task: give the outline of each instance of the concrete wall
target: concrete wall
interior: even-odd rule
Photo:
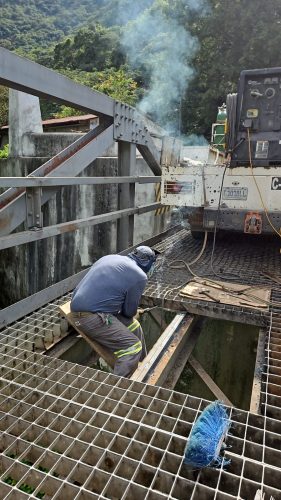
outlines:
[[[95,260],[103,255],[116,252],[116,222],[107,223],[58,236],[10,249],[1,252],[0,267],[0,281],[2,285],[0,297],[0,307],[5,307],[19,300],[71,275],[92,264]],[[43,208],[43,220],[44,226],[112,211],[117,209],[117,185],[95,186],[76,186],[63,188],[58,191],[56,197],[49,201]],[[134,238],[136,244],[153,235],[165,229],[164,216],[156,216],[152,212],[135,217],[135,231]],[[44,162],[47,158],[10,158],[6,160],[0,160],[0,176],[25,176]],[[81,175],[98,176],[117,176],[117,158],[110,157],[96,159]],[[154,184],[136,185],[136,205],[150,203],[155,201]],[[135,175],[151,175],[151,171],[142,158],[137,158]],[[18,230],[24,230],[23,226]]]
[[[9,154],[14,157],[29,156],[35,156],[32,146],[32,141],[29,140],[29,134],[33,132],[34,133],[42,134],[43,131],[39,99],[38,97],[14,90],[15,89],[9,89],[9,123],[13,125],[9,127]]]
[[[98,258],[106,254],[116,252],[117,234],[117,222],[109,222],[96,226],[82,229],[73,233],[69,233],[3,251],[0,260],[0,281],[2,285],[2,292],[0,296],[0,309],[70,276],[93,263]],[[26,176],[49,158],[54,156],[80,137],[82,133],[43,133],[39,101],[36,97],[10,89],[9,116],[9,159],[0,161],[0,176]],[[118,210],[118,185],[100,185],[96,188],[92,186],[73,186],[58,189],[56,196],[43,207],[43,225],[46,226]],[[159,232],[165,228],[165,216],[150,213],[135,217],[134,243],[140,242]],[[103,156],[88,166],[81,175],[86,176],[118,176],[117,153],[115,142]],[[136,205],[144,205],[155,201],[154,185],[136,185]],[[131,175],[152,175],[151,170],[139,155],[136,161],[135,171]],[[17,230],[24,230],[24,225]]]

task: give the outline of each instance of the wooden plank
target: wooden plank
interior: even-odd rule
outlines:
[[[163,385],[167,377],[184,345],[187,334],[195,321],[194,317],[180,312],[174,319],[162,334],[145,359],[140,363],[138,368],[131,377],[132,380],[142,381],[154,385]]]
[[[186,337],[186,339],[181,351],[177,357],[174,364],[173,369],[169,372],[167,377],[165,381],[165,388],[174,389],[177,382],[180,377],[183,370],[198,340],[202,330],[202,318],[198,318],[194,323],[192,328],[190,332]]]
[[[270,288],[266,287],[249,286],[240,284],[216,281],[212,281],[202,278],[196,278],[191,281],[179,292],[181,296],[184,296],[192,299],[238,306],[242,306],[253,309],[261,309],[268,311],[269,307],[270,293],[271,293]]]
[[[112,352],[104,348],[102,345],[86,336],[84,333],[75,323],[76,318],[73,317],[70,309],[70,305],[71,301],[69,301],[59,306],[59,309],[61,313],[67,320],[76,331],[80,334],[96,353],[98,353],[100,357],[102,357],[111,368],[114,368],[115,360],[116,362],[116,357],[112,353]]]
[[[192,367],[211,391],[216,397],[217,399],[221,400],[226,404],[230,406],[234,406],[231,402],[223,392],[217,385],[204,369],[200,363],[191,355],[189,359],[189,362]]]

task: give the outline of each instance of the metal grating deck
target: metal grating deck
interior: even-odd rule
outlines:
[[[281,404],[280,400],[281,356],[281,309],[275,306],[262,318],[267,325],[267,362],[263,373],[262,396],[264,417],[234,408],[230,409],[231,428],[227,441],[231,448],[224,454],[233,461],[226,469],[191,470],[183,465],[183,453],[187,437],[196,418],[208,402],[204,400],[165,389],[136,382],[75,364],[51,358],[40,353],[65,333],[64,325],[60,323],[57,310],[58,304],[68,299],[66,295],[0,332],[0,448],[0,498],[20,500],[30,498],[53,498],[62,500],[107,498],[114,499],[159,500],[167,498],[182,500],[224,500],[233,498],[254,499],[257,489],[262,488],[266,500],[281,498]],[[168,296],[173,305],[178,299],[172,288],[187,280],[186,271],[171,271],[163,265],[158,274],[158,284],[151,282],[143,300],[152,301],[154,295],[162,301]],[[199,251],[201,244],[192,240],[185,230],[158,244],[165,252],[164,259],[185,258],[190,261]],[[258,275],[262,260],[261,253],[263,247],[255,246],[244,272],[241,265],[244,282],[269,283],[267,279]],[[279,247],[275,244],[267,254],[267,271],[280,275]],[[208,257],[210,250],[209,245],[206,254],[194,269],[203,273],[208,269]],[[223,262],[230,262],[226,270],[234,269],[240,257],[232,243],[233,257]],[[281,300],[279,286],[274,284],[272,298],[276,301]],[[216,250],[215,262],[218,267],[219,254]]]
[[[223,276],[225,280],[242,283],[246,285],[265,285],[271,288],[271,304],[268,312],[260,311],[254,311],[244,308],[187,299],[178,295],[179,290],[192,276],[186,268],[178,270],[169,268],[170,263],[179,259],[188,262],[192,261],[199,253],[203,242],[193,239],[189,231],[183,229],[156,245],[156,248],[162,252],[161,265],[145,291],[144,298],[144,303],[149,305],[153,303],[177,310],[186,310],[192,313],[213,317],[266,326],[266,339],[264,363],[262,374],[261,408],[264,415],[281,420],[281,258],[280,251],[281,243],[279,239],[272,236],[258,237],[246,235],[224,234],[223,238],[217,237],[214,253],[212,238],[207,244],[206,249],[201,259],[191,268],[196,274],[214,279],[219,279]],[[280,284],[272,280],[263,274],[271,274]],[[213,265],[211,265],[211,257],[213,251]]]
[[[271,494],[276,500],[280,498],[281,466],[281,422],[235,409],[229,411],[233,425],[227,443],[233,447],[225,454],[233,460],[227,470],[206,469],[200,472],[188,470],[182,463],[186,438],[198,414],[206,405],[206,401],[164,389],[132,381],[109,374],[23,350],[6,344],[2,349],[2,358],[0,389],[1,411],[0,427],[1,435],[0,480],[0,497],[19,500],[28,496],[19,490],[29,484],[29,498],[84,499],[104,498],[117,499],[209,499],[254,498],[256,491],[261,487],[269,500]]]
[[[184,266],[180,269],[169,268],[173,261],[183,260],[189,262],[196,258],[202,247],[202,241],[194,240],[189,231],[183,229],[154,246],[162,253],[161,264],[152,278],[144,293],[144,304],[149,305],[157,304],[175,310],[185,310],[195,314],[199,314],[215,318],[246,322],[247,324],[268,325],[268,312],[253,310],[246,307],[238,307],[202,301],[197,301],[182,297],[178,295],[179,289],[193,277]],[[219,280],[231,281],[251,285],[264,285],[276,289],[281,301],[281,280],[278,286],[260,273],[271,273],[281,277],[281,264],[280,249],[281,243],[277,238],[271,237],[260,239],[246,235],[225,235],[223,239],[217,238],[213,258],[213,270],[211,266],[211,256],[214,242],[209,238],[203,256],[195,265],[191,266],[193,272],[201,276]]]

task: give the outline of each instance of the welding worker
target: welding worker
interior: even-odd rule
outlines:
[[[71,303],[71,315],[76,325],[90,338],[114,353],[116,360],[113,373],[125,377],[129,377],[137,367],[139,362],[146,356],[146,350],[142,328],[138,320],[134,317],[137,313],[141,297],[146,285],[148,277],[152,272],[156,262],[157,252],[146,246],[140,246],[126,256],[116,255],[108,255],[101,258],[95,263],[73,292]]]

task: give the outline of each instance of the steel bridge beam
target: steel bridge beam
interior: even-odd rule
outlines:
[[[77,83],[62,75],[39,64],[17,55],[4,48],[0,48],[0,84],[40,97],[47,98],[51,98],[65,105],[75,107],[87,112],[94,113],[100,116],[114,117],[114,111],[115,101],[111,98],[99,92],[92,90],[85,86]]]
[[[64,76],[27,59],[20,57],[6,49],[0,48],[0,84],[41,97],[52,98],[56,101],[98,114],[103,118],[102,124],[81,138],[50,160],[34,171],[32,175],[53,177],[68,175],[76,176],[87,166],[105,151],[115,140],[119,141],[119,168],[122,175],[128,176],[135,159],[136,144],[155,175],[161,175],[160,154],[157,150],[146,125],[142,122],[142,117],[134,108],[72,81]],[[21,224],[27,217],[28,227],[42,228],[41,206],[56,194],[56,188],[45,190],[41,197],[41,191],[29,190],[28,200],[25,195],[25,187],[9,189],[0,196],[0,237],[9,234]],[[133,214],[120,222],[119,250],[133,243]],[[134,206],[134,198],[135,186],[132,182],[123,187],[119,187],[120,196],[119,209],[128,208]],[[48,234],[49,228],[41,231],[41,236]],[[4,239],[4,246],[9,241]],[[34,239],[29,240],[28,235],[26,241],[34,241]],[[79,223],[72,226],[78,227]]]
[[[95,129],[76,141],[50,160],[35,170],[33,173],[38,176],[57,176],[78,175],[86,166],[103,153],[103,151],[113,143],[113,125],[104,129],[104,125]],[[0,196],[0,237],[5,236],[10,233],[22,223],[26,218],[26,200],[24,188],[9,189]],[[42,199],[42,205],[55,195],[56,190],[45,190]]]
[[[52,301],[64,295],[74,289],[81,280],[91,268],[86,269],[36,293],[12,305],[0,310],[0,329],[12,323]],[[149,246],[153,246],[160,242],[163,238],[174,234],[175,230],[175,226],[145,241],[142,243]],[[125,255],[134,249],[136,247],[132,247],[120,253],[121,255]]]
[[[156,343],[131,377],[132,380],[148,383],[152,385],[165,385],[165,381],[173,367],[180,353],[185,349],[188,338],[187,332],[191,329],[195,319],[194,316],[190,316],[185,313],[178,313],[172,321],[161,335]]]
[[[118,174],[121,175],[128,176],[133,173],[136,160],[136,146],[128,142],[119,142],[118,147]],[[119,252],[127,248],[133,244],[134,230],[134,216],[133,214],[125,218],[119,219],[117,225],[117,251]],[[119,210],[130,208],[135,206],[135,184],[131,182],[130,184],[120,185],[118,189],[118,206]]]
[[[189,363],[193,369],[201,379],[207,386],[211,392],[215,395],[216,398],[224,402],[224,404],[228,405],[229,406],[234,406],[232,403],[209,375],[198,361],[191,355],[189,358]]]
[[[92,226],[106,222],[111,222],[125,217],[126,218],[135,214],[140,214],[155,210],[162,205],[159,203],[153,203],[148,205],[116,211],[115,211],[82,219],[79,219],[50,226],[38,229],[19,232],[0,238],[0,250],[10,248],[15,246],[32,242],[74,231],[87,227]]]
[[[141,184],[158,183],[162,180],[160,176],[133,176],[111,177],[37,177],[32,175],[25,177],[1,177],[0,180],[1,188],[16,187],[22,187],[26,188],[31,187],[40,187],[45,188],[52,187],[80,185],[95,185],[116,184],[137,183]]]

